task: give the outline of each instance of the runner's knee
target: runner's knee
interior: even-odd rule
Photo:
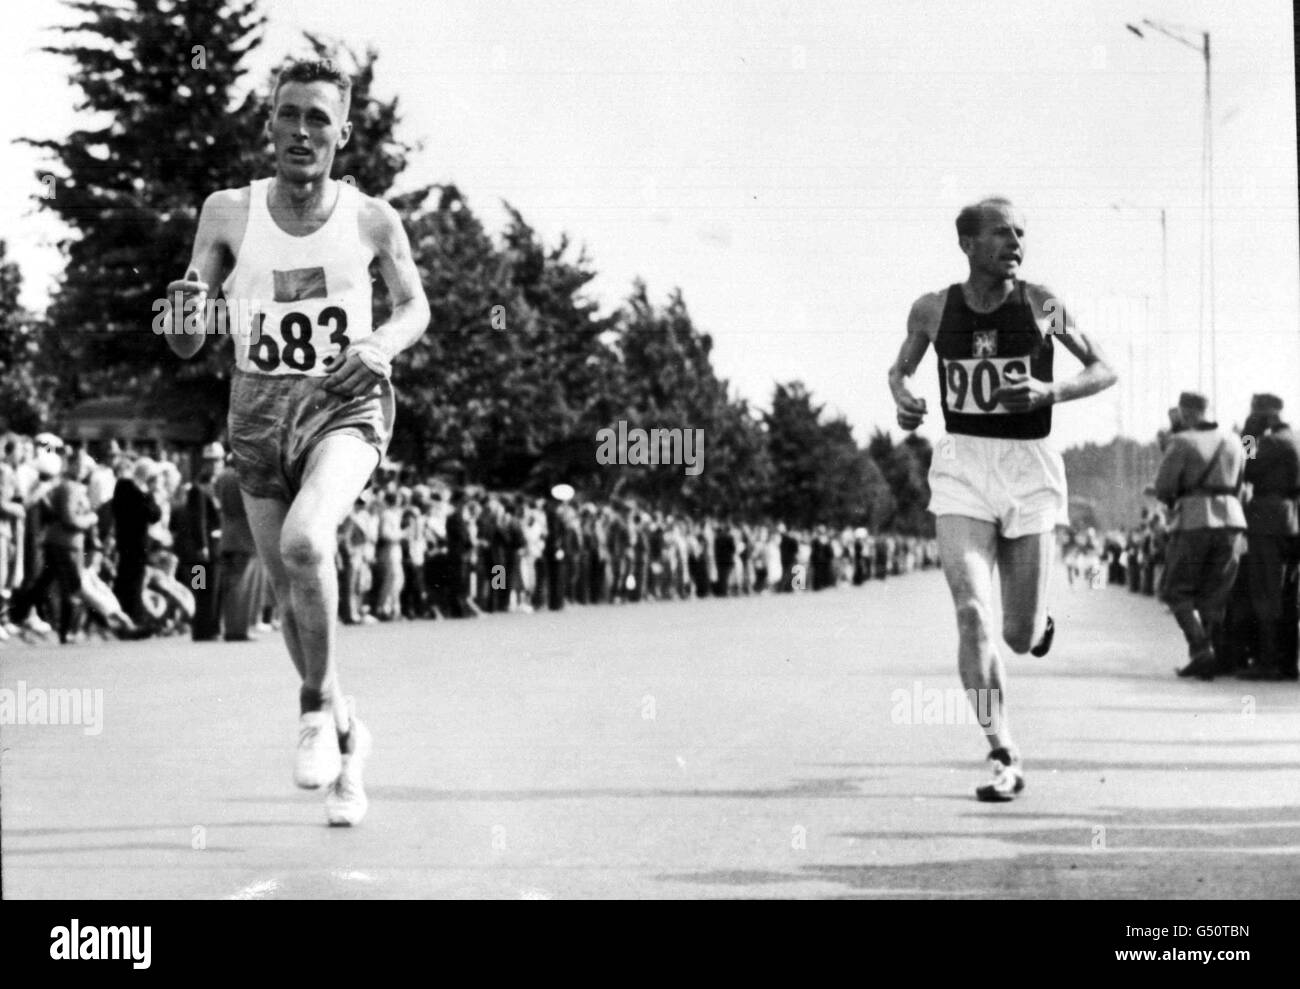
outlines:
[[[978,641],[988,635],[990,623],[990,610],[983,602],[973,599],[959,603],[956,608],[956,613],[959,635],[963,641]]]
[[[286,530],[281,540],[280,550],[283,564],[290,578],[302,575],[316,575],[327,561],[332,565],[335,551],[333,539],[321,539],[308,532]]]

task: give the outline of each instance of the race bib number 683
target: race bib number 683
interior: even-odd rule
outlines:
[[[946,388],[946,408],[952,412],[970,414],[1009,414],[1010,410],[994,398],[995,392],[1005,384],[1008,376],[1022,377],[1029,373],[1025,358],[989,358],[943,359],[943,371]]]
[[[324,374],[323,359],[342,352],[349,346],[347,311],[338,306],[327,306],[321,310],[315,322],[307,314],[292,311],[283,314],[277,325],[267,325],[266,314],[259,312],[256,316],[250,342],[249,359],[263,373],[296,372],[310,374]]]

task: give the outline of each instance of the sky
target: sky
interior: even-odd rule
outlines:
[[[618,306],[640,276],[656,301],[680,287],[698,327],[713,336],[715,369],[753,406],[767,408],[775,381],[802,380],[831,414],[845,415],[863,445],[877,426],[897,430],[886,380],[915,297],[966,278],[953,222],[962,205],[994,193],[1014,198],[1028,221],[1023,277],[1046,285],[1070,307],[1121,375],[1116,389],[1054,411],[1054,436],[1061,447],[1123,435],[1149,440],[1182,388],[1213,389],[1224,422],[1241,422],[1253,392],[1270,390],[1300,408],[1300,284],[1292,10],[1284,1],[1030,3],[727,2],[380,0],[351,4],[265,0],[270,23],[248,79],[255,85],[273,63],[303,51],[302,30],[378,49],[377,92],[401,97],[403,137],[425,143],[398,187],[454,181],[492,232],[503,228],[507,200],[550,242],[566,233],[600,272],[590,290],[607,310]],[[11,98],[3,136],[57,137],[79,125],[65,61],[37,50],[70,15],[59,4],[44,0],[9,9],[0,65]],[[67,232],[32,208],[42,156],[9,140],[0,143],[0,231],[25,277],[23,304],[41,310],[62,264],[55,244]],[[1124,27],[1145,17],[1181,32],[1199,47],[1201,30],[1211,32],[1214,139],[1214,326],[1202,332],[1201,162],[1204,64],[1201,53],[1147,28],[1140,39]],[[921,434],[939,435],[937,372],[931,353],[912,382],[933,411]],[[1073,375],[1079,364],[1062,353],[1056,376]]]

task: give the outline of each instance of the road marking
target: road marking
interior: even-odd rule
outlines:
[[[261,899],[279,890],[282,884],[277,880],[271,879],[253,883],[229,897],[230,900],[250,900]]]
[[[370,883],[377,882],[376,878],[369,874],[361,871],[337,869],[332,874],[335,878],[347,881],[352,881]]]

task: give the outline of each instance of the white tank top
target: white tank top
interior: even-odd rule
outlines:
[[[369,267],[374,254],[363,242],[358,221],[363,197],[350,183],[336,182],[337,200],[329,218],[318,230],[306,236],[293,236],[283,231],[270,216],[268,205],[271,178],[251,182],[247,225],[234,268],[223,284],[229,326],[235,342],[236,366],[243,371],[268,375],[324,376],[328,371],[325,361],[372,332],[372,294]]]

